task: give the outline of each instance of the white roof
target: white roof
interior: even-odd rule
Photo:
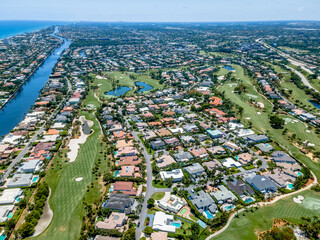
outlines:
[[[15,202],[15,198],[21,195],[22,195],[22,190],[19,188],[15,188],[11,189],[5,189],[0,197],[0,205],[11,204],[13,204]]]
[[[7,205],[3,206],[0,206],[0,222],[3,222],[7,220],[7,217],[10,212],[13,211],[14,207],[14,205]]]
[[[170,232],[174,233],[176,229],[176,227],[172,225],[170,225],[170,221],[173,221],[174,219],[174,217],[163,212],[156,212],[154,217],[153,224],[153,229],[156,230],[161,231]]]
[[[182,170],[180,169],[173,169],[175,170],[167,171],[161,171],[160,174],[163,180],[173,178],[173,180],[177,179],[181,179],[184,176]]]
[[[241,167],[241,164],[240,163],[235,161],[235,160],[231,158],[228,158],[224,159],[222,164],[226,167],[228,168],[235,167]]]

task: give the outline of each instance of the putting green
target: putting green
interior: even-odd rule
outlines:
[[[315,198],[311,197],[307,197],[309,198],[304,199],[302,203],[302,206],[307,209],[314,210],[320,210],[320,199]]]

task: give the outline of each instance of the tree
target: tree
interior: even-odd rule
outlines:
[[[123,238],[121,239],[124,240],[135,240],[135,229],[133,228],[129,228],[124,234]]]
[[[276,129],[279,129],[283,128],[284,123],[285,123],[284,119],[283,119],[276,115],[273,115],[269,117],[271,126]]]
[[[199,235],[200,231],[200,227],[197,223],[193,223],[191,226],[192,235],[193,237],[197,237]]]
[[[154,206],[155,200],[153,198],[149,198],[147,202],[150,208]]]
[[[150,235],[153,231],[152,227],[148,226],[146,226],[143,232],[148,235]]]

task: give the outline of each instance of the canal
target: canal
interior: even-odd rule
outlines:
[[[34,104],[38,97],[41,90],[45,85],[49,78],[55,65],[59,59],[64,50],[68,49],[71,43],[71,42],[66,39],[60,37],[56,35],[58,32],[58,27],[56,27],[54,32],[52,35],[64,41],[62,45],[53,51],[52,53],[44,62],[33,74],[29,79],[20,89],[15,95],[0,111],[0,137],[2,137],[10,132],[18,123],[22,121],[25,115]]]

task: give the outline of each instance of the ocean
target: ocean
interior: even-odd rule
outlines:
[[[66,22],[46,21],[32,21],[12,20],[1,20],[0,23],[0,39],[4,39],[5,38],[10,37],[28,32],[36,31],[49,26],[54,25],[59,25],[66,24]]]

